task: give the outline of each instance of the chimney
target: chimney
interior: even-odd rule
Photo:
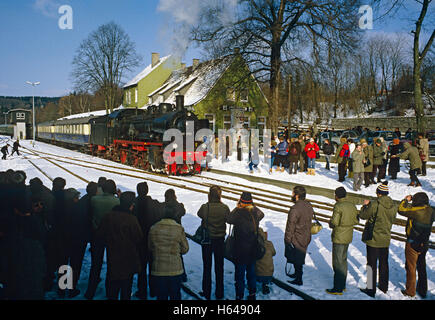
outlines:
[[[186,63],[181,63],[181,68],[179,68],[183,71],[185,71],[186,67]]]
[[[193,59],[193,61],[192,66],[194,70],[199,64],[199,59]]]
[[[182,95],[176,95],[176,107],[177,111],[179,111],[183,110],[184,106],[184,96]]]
[[[151,62],[152,60],[152,67],[153,67],[159,63],[160,57],[159,53],[152,53]]]

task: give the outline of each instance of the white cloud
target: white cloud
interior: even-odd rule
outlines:
[[[157,11],[167,14],[169,18],[162,30],[160,30],[161,34],[165,36],[161,37],[165,40],[166,44],[170,43],[171,47],[170,49],[172,54],[182,57],[190,45],[190,40],[189,36],[190,32],[190,28],[194,26],[199,22],[201,13],[205,8],[220,8],[215,18],[223,24],[230,24],[235,21],[237,9],[238,0],[159,0]]]
[[[62,5],[55,0],[35,0],[34,5],[33,4],[34,9],[40,12],[44,15],[48,17],[54,18],[58,17],[58,8]]]

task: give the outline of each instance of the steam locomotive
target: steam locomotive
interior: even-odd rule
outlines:
[[[164,103],[150,106],[145,110],[129,108],[116,110],[107,115],[83,117],[45,122],[37,125],[37,139],[48,142],[78,149],[87,153],[146,170],[174,175],[187,175],[201,172],[201,162],[206,158],[206,151],[197,151],[199,146],[203,144],[203,139],[195,140],[196,133],[200,130],[209,128],[209,121],[205,119],[200,119],[193,113],[184,107],[184,96],[178,95],[176,99],[176,105]],[[174,140],[164,142],[164,132],[170,129],[178,129],[182,136],[182,148],[178,148]],[[185,150],[189,139],[193,139],[194,150]],[[193,132],[186,131],[188,124],[193,124]],[[170,143],[173,148],[167,148]]]

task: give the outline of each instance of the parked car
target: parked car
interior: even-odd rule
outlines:
[[[431,130],[427,131],[427,136],[429,143],[429,155],[431,156],[435,156],[435,130]]]
[[[319,136],[319,147],[322,147],[325,140],[325,139],[329,139],[330,141],[333,145],[335,149],[339,146],[340,142],[340,138],[343,132],[342,130],[336,130],[338,131],[333,131],[321,132]]]
[[[396,133],[392,131],[378,131],[374,132],[372,137],[373,139],[374,140],[380,137],[383,137],[388,146],[389,145],[393,142],[393,139],[398,138]]]
[[[353,139],[353,140],[355,143],[359,142],[359,134],[354,130],[346,130],[341,134],[340,138],[343,137]]]
[[[373,142],[373,137],[375,133],[374,131],[364,131],[359,137],[358,141],[362,141],[360,140],[365,139],[370,146]]]

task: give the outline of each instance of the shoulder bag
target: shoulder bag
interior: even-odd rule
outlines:
[[[370,217],[368,220],[365,225],[362,236],[362,241],[367,241],[372,240],[373,236],[374,229],[375,223],[377,219],[378,212],[379,206],[379,202],[378,205],[374,218],[372,222],[370,222]]]
[[[315,213],[314,214],[314,222],[312,222],[311,229],[311,233],[312,235],[316,234],[322,230],[323,228],[323,227],[317,219]]]
[[[202,245],[207,245],[211,243],[210,241],[210,237],[208,227],[209,203],[208,205],[207,203],[207,208],[208,208],[206,217],[205,218],[205,225],[204,227],[202,221],[200,225],[197,229],[193,237],[193,240],[198,243]]]

